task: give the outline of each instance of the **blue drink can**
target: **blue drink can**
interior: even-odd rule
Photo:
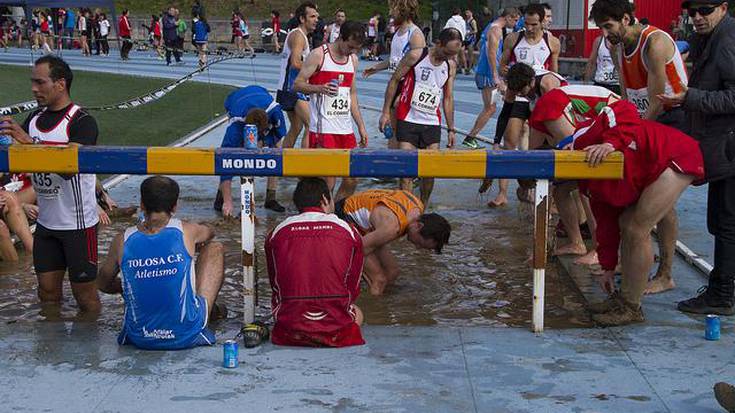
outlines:
[[[716,341],[720,339],[720,319],[718,315],[711,314],[706,316],[705,336],[705,340]]]
[[[391,126],[389,124],[384,127],[384,135],[385,139],[389,139],[393,138],[393,130]]]
[[[257,149],[258,129],[256,125],[252,124],[246,124],[244,128],[244,147],[247,149]]]
[[[237,368],[239,364],[238,358],[239,348],[237,341],[233,340],[226,340],[223,346],[223,367],[228,368]]]
[[[11,137],[7,135],[0,135],[0,145],[4,145],[6,146],[12,144],[13,141]]]

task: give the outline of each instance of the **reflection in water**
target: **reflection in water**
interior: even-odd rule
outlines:
[[[444,181],[439,183],[431,209],[444,215],[453,226],[452,236],[442,255],[417,250],[405,240],[394,243],[392,249],[402,267],[402,272],[397,281],[382,297],[371,297],[364,291],[358,302],[365,313],[367,324],[384,325],[523,326],[530,327],[532,294],[532,275],[527,262],[530,252],[532,214],[527,206],[490,211],[481,204],[454,199],[454,192],[471,193],[477,187],[474,181]],[[176,177],[185,195],[181,198],[178,218],[211,221],[217,226],[217,237],[226,247],[226,279],[219,297],[230,309],[230,319],[214,327],[218,330],[237,328],[242,316],[242,300],[240,294],[242,282],[239,221],[225,222],[216,218],[210,208],[214,189],[215,177]],[[64,301],[61,307],[41,307],[36,296],[36,282],[31,258],[23,254],[19,263],[0,263],[0,321],[9,322],[17,320],[47,320],[80,321],[67,281],[64,286]],[[554,264],[550,264],[547,272],[546,293],[546,325],[553,328],[589,326],[589,321],[583,310],[583,299],[570,279],[559,275]],[[258,283],[260,302],[256,312],[261,318],[270,313],[270,290],[264,262],[263,242],[267,231],[279,223],[285,216],[260,209],[256,237]],[[118,329],[122,318],[122,297],[101,294],[103,309],[99,322],[101,328]],[[118,232],[135,222],[130,219],[119,221],[99,233],[100,259],[105,258],[110,240]],[[112,193],[115,198],[135,201],[139,178],[131,178]],[[281,202],[287,205],[296,180],[281,180]],[[359,189],[366,189],[372,185],[364,181]]]

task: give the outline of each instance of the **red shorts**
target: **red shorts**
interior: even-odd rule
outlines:
[[[351,149],[357,147],[356,138],[354,133],[346,134],[322,134],[309,131],[309,147],[312,148],[341,149]]]

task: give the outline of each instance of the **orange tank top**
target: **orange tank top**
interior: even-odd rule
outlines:
[[[674,94],[683,91],[682,84],[687,85],[688,78],[683,60],[673,39],[665,32],[653,26],[646,26],[640,34],[638,43],[632,54],[625,56],[624,47],[621,43],[621,74],[625,87],[628,100],[636,106],[640,115],[644,114],[648,108],[651,97],[648,92],[648,67],[645,60],[644,52],[651,35],[658,32],[666,36],[674,47],[674,56],[665,64],[666,78],[665,94]]]
[[[411,192],[402,190],[368,190],[349,197],[345,200],[343,210],[346,215],[357,225],[359,230],[363,235],[370,232],[374,229],[370,223],[370,214],[375,207],[379,205],[383,205],[392,211],[398,219],[399,223],[399,236],[405,235],[408,224],[408,213],[412,208],[418,208],[422,213],[425,205],[414,195]]]

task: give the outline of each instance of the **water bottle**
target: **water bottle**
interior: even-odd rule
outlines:
[[[391,125],[390,126],[389,124],[384,127],[384,135],[385,139],[392,139],[393,137],[393,131]]]

